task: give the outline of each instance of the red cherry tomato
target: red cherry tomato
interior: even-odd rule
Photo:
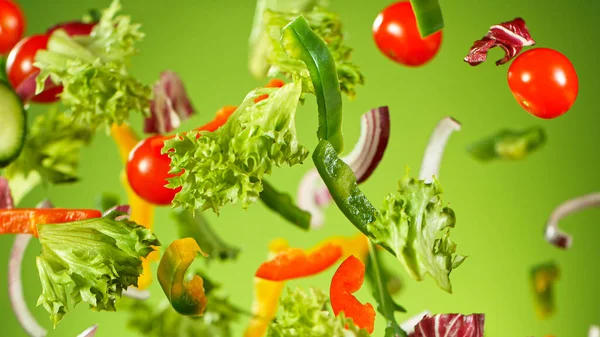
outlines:
[[[511,64],[508,71],[508,84],[516,100],[529,113],[540,118],[547,119],[556,118],[569,110],[576,100],[578,93],[578,76],[570,60],[560,52],[547,48],[535,48],[527,51],[518,56]]]
[[[412,6],[409,1],[403,1],[391,5],[383,10],[377,17],[374,22],[373,29],[373,35],[375,42],[382,53],[392,60],[401,64],[412,67],[421,66],[429,62],[438,53],[442,40],[442,32],[439,31],[423,39],[420,34]]]
[[[17,44],[23,35],[25,28],[25,20],[22,12],[18,5],[11,1],[7,0],[0,0],[0,54],[7,54],[12,49],[15,44]]]
[[[181,188],[177,189],[172,189],[165,187],[168,178],[175,176],[168,174],[170,167],[170,158],[165,154],[160,153],[162,147],[152,146],[152,140],[160,136],[155,136],[141,140],[130,153],[126,166],[127,175],[130,186],[137,195],[149,202],[158,205],[166,205],[170,204],[176,194]]]
[[[77,21],[68,22],[59,24],[51,28],[47,31],[47,35],[51,35],[55,30],[60,29],[64,29],[68,35],[72,36],[83,35],[90,35],[92,30],[96,23],[86,23]]]

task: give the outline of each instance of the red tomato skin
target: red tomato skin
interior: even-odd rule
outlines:
[[[139,196],[146,201],[156,205],[170,205],[176,194],[181,188],[176,189],[172,189],[165,187],[167,183],[166,179],[175,176],[168,173],[170,169],[170,159],[167,154],[160,154],[161,147],[152,146],[152,140],[157,136],[141,140],[130,153],[126,166],[127,177],[132,190]]]
[[[513,60],[508,71],[508,81],[509,87],[518,103],[529,113],[541,119],[551,119],[559,117],[568,111],[577,99],[579,87],[578,78],[575,68],[567,57],[558,51],[547,48],[534,48],[523,53]]]
[[[22,11],[16,3],[8,0],[0,0],[0,54],[7,54],[19,41],[22,37],[25,30],[26,22]]]
[[[58,29],[64,29],[68,35],[72,36],[85,35],[90,35],[96,23],[86,23],[77,21],[68,22],[59,24],[51,28],[47,31],[47,35],[51,35],[55,31]]]
[[[374,40],[380,51],[390,59],[398,63],[411,67],[416,67],[424,65],[431,61],[438,52],[442,42],[442,31],[439,31],[423,39],[420,34],[412,6],[409,1],[401,1],[393,4],[384,9],[377,17],[374,22],[373,29],[373,34]]]

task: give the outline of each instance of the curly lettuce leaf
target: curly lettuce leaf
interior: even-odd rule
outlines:
[[[175,207],[181,206],[189,211],[211,209],[218,214],[220,209],[228,203],[241,203],[244,209],[256,202],[263,189],[262,181],[265,176],[271,174],[272,169],[286,164],[292,166],[303,162],[308,154],[307,149],[298,143],[295,126],[295,114],[302,91],[301,81],[296,80],[279,88],[259,88],[249,93],[235,112],[230,116],[225,124],[214,132],[190,132],[184,135],[179,135],[170,140],[166,141],[161,153],[167,153],[171,160],[171,173],[181,175],[168,179],[168,188],[182,188],[172,201]],[[255,99],[266,94],[268,98],[255,102]]]
[[[367,331],[356,327],[351,319],[346,319],[343,314],[336,316],[331,312],[325,308],[328,299],[325,293],[321,290],[312,288],[307,292],[297,288],[293,290],[288,289],[280,301],[281,315],[270,325],[266,337],[292,337],[296,336],[331,337],[365,337],[369,336]]]
[[[58,184],[76,182],[78,178],[78,170],[80,159],[80,151],[82,147],[89,144],[93,136],[93,131],[89,126],[72,120],[64,114],[53,109],[46,114],[37,116],[29,130],[23,151],[16,160],[6,167],[4,174],[11,182],[11,188],[17,195],[22,195],[24,191],[29,189],[30,181],[42,182],[50,184]]]
[[[48,311],[55,326],[59,323],[65,314],[78,303],[85,302],[94,310],[115,311],[115,303],[122,292],[130,286],[137,286],[137,280],[143,269],[141,258],[155,250],[151,246],[160,246],[159,242],[151,231],[126,219],[119,219],[122,213],[113,212],[103,217],[57,225],[53,224],[38,225],[39,240],[42,246],[42,254],[37,257],[37,266],[42,286],[42,293],[38,300],[38,306],[41,305]]]
[[[349,60],[353,49],[344,44],[341,21],[338,15],[321,7],[317,7],[312,10],[302,13],[312,30],[324,41],[332,55],[336,66],[341,91],[351,98],[356,97],[356,86],[364,84],[364,77],[357,66]],[[298,16],[298,12],[278,12],[267,9],[264,14],[266,30],[270,39],[270,43],[265,56],[270,66],[269,75],[283,74],[288,76],[298,74],[302,77],[305,91],[312,92],[313,88],[309,72],[303,61],[289,57],[281,45],[282,29]]]
[[[128,74],[127,69],[131,56],[137,53],[135,45],[145,36],[140,30],[140,24],[131,23],[130,17],[117,14],[120,9],[119,1],[115,0],[108,9],[104,10],[101,18],[90,36],[82,36],[70,37],[63,29],[56,30],[49,38],[47,49],[37,53],[34,65],[41,70],[36,80],[37,84],[36,93],[43,92],[45,80],[50,78],[53,83],[60,84],[65,88],[60,96],[61,100],[75,119],[95,127],[104,124],[121,123],[127,119],[130,112],[140,112],[147,116],[149,112],[149,103],[152,93],[152,89]]]
[[[455,226],[456,218],[453,210],[441,202],[442,187],[438,180],[434,179],[432,183],[410,178],[408,168],[404,177],[400,180],[398,194],[390,194],[385,200],[376,221],[368,225],[368,230],[373,236],[374,243],[384,245],[392,249],[396,256],[402,263],[412,278],[421,281],[427,273],[432,276],[440,288],[450,293],[452,289],[449,277],[452,270],[458,267],[466,257],[456,254],[456,244],[449,238],[449,230]]]
[[[546,134],[543,128],[538,126],[534,126],[523,130],[517,130],[503,129],[490,136],[483,139],[470,145],[467,150],[474,158],[480,161],[485,162],[491,161],[496,159],[513,160],[524,160],[528,155],[542,147],[546,141]]]

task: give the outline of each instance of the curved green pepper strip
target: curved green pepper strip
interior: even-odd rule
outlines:
[[[351,223],[359,230],[368,237],[373,238],[373,236],[368,229],[368,225],[376,221],[377,210],[370,202],[358,187],[357,181],[353,171],[344,161],[339,158],[332,144],[325,140],[321,140],[315,149],[312,156],[315,165],[319,173],[337,206]],[[382,244],[380,245],[394,255],[396,255],[391,248]]]
[[[207,256],[200,248],[193,238],[184,238],[172,242],[165,252],[161,260],[158,268],[157,277],[161,286],[172,306],[179,314],[190,316],[200,316],[203,314],[207,304],[207,300],[204,289],[203,280],[200,276],[196,275],[188,282],[184,280],[186,271],[192,263],[197,255]]]
[[[326,45],[310,28],[308,23],[304,17],[300,15],[282,29],[281,45],[290,57],[303,61],[309,71],[317,100],[319,115],[319,125],[317,133],[319,139],[329,141],[338,154],[343,151],[343,137],[341,129],[342,119],[342,103],[340,87],[334,59]]]
[[[439,4],[439,0],[410,0],[413,10],[415,14],[420,33],[423,38],[428,36],[440,30],[444,27],[444,23],[441,8]]]
[[[265,180],[263,180],[263,190],[260,194],[261,201],[270,209],[280,215],[291,223],[304,230],[308,230],[310,228],[311,214],[299,208],[293,201],[290,195],[276,190]]]

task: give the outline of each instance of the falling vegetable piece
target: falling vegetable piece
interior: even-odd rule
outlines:
[[[536,43],[532,38],[522,17],[514,20],[498,24],[491,27],[488,32],[482,39],[475,41],[464,61],[469,63],[472,67],[478,65],[486,60],[489,49],[497,46],[503,49],[505,53],[505,57],[495,63],[501,65],[506,63],[518,55],[524,46],[531,46]]]
[[[451,117],[445,117],[437,124],[431,136],[423,157],[419,177],[419,179],[429,183],[432,181],[433,176],[439,177],[439,172],[443,154],[448,140],[450,136],[453,132],[461,130],[461,124]]]
[[[366,270],[366,275],[373,291],[373,296],[377,303],[377,311],[385,317],[386,321],[385,336],[403,337],[407,336],[406,332],[398,324],[395,317],[395,312],[407,312],[404,308],[395,302],[388,290],[388,284],[389,274],[384,268],[376,247],[370,240],[368,244],[369,250],[369,258]]]
[[[329,141],[338,154],[343,151],[343,137],[341,129],[342,121],[342,104],[340,88],[335,63],[333,58],[325,43],[312,31],[304,17],[301,15],[285,26],[282,32],[281,45],[288,55],[295,59],[299,59],[305,63],[309,71],[318,105],[319,124],[317,134],[319,139]]]
[[[94,337],[98,328],[98,326],[97,324],[88,328],[78,335],[77,337]]]
[[[285,281],[271,281],[256,277],[254,278],[254,295],[252,305],[252,312],[253,316],[244,332],[244,337],[263,337],[267,330],[271,321],[277,312],[279,298],[286,283]],[[269,259],[273,259],[280,253],[284,252],[290,248],[286,240],[280,239],[274,239],[269,246]]]
[[[263,180],[263,190],[260,194],[260,199],[269,209],[278,214],[291,223],[303,230],[309,230],[311,223],[311,214],[296,206],[289,194],[277,191],[272,185],[265,180]]]
[[[193,238],[184,238],[172,242],[165,252],[161,259],[158,269],[157,276],[162,288],[174,309],[180,314],[188,316],[202,316],[208,302],[204,290],[203,280],[200,276],[196,275],[189,281],[185,281],[185,274],[197,255],[207,256],[201,249]]]
[[[290,248],[277,254],[272,260],[262,263],[254,276],[271,281],[283,281],[305,277],[317,274],[331,267],[342,255],[342,248],[327,241],[308,252],[298,248]]]
[[[193,115],[195,111],[186,92],[183,82],[176,72],[170,71],[161,72],[160,79],[153,87],[153,98],[150,102],[150,116],[145,118],[144,123],[144,132],[162,134],[170,132],[178,128],[182,122],[188,119]]]
[[[62,209],[58,208],[48,209],[33,209],[22,208],[18,209],[0,209],[0,234],[30,234],[38,238],[37,225],[44,224],[61,224],[88,219],[99,218],[103,215],[101,212],[96,210],[80,209]]]
[[[588,337],[600,337],[600,327],[598,326],[592,325],[589,330]]]
[[[350,166],[356,177],[358,185],[367,180],[372,174],[382,159],[388,144],[390,133],[390,121],[389,110],[387,106],[375,108],[362,115],[361,120],[361,131],[359,139],[350,153],[341,159]],[[321,208],[328,204],[331,200],[331,195],[326,187],[321,187],[322,181],[319,176],[316,169],[313,169],[305,175],[300,183],[298,193],[299,207],[310,212],[312,217],[310,225],[314,228],[318,228],[322,226],[324,221],[324,216]]]
[[[333,311],[336,316],[343,312],[345,316],[353,320],[357,326],[366,330],[370,333],[373,333],[376,313],[373,307],[370,303],[362,304],[352,294],[361,288],[364,280],[365,272],[365,266],[359,259],[354,256],[350,256],[342,263],[336,271],[332,279],[330,287],[330,299]]]
[[[14,208],[14,204],[13,200],[9,186],[9,184],[6,178],[0,176],[0,210],[3,209],[10,209]]]
[[[362,262],[366,264],[368,260],[369,252],[369,240],[363,233],[358,233],[352,237],[340,236],[336,236],[328,238],[324,241],[341,247],[342,251],[341,259],[344,260],[351,256],[355,256]]]
[[[600,192],[595,192],[568,200],[555,208],[546,224],[545,233],[545,240],[555,246],[564,249],[570,248],[572,243],[572,237],[559,229],[558,224],[562,218],[574,213],[593,207],[600,207]]]
[[[560,277],[560,273],[558,265],[554,262],[550,262],[534,266],[531,270],[530,276],[532,292],[534,297],[534,303],[537,315],[542,319],[546,319],[552,316],[555,312],[556,308],[555,304],[554,287],[555,283]]]
[[[485,314],[479,314],[466,315],[456,314],[444,314],[430,315],[428,314],[416,325],[414,333],[409,336],[412,337],[432,337],[443,336],[466,337],[483,337],[484,333]]]
[[[547,137],[543,128],[538,126],[534,126],[529,128],[521,130],[502,129],[494,134],[476,142],[468,146],[467,151],[476,159],[482,162],[488,162],[496,159],[511,160],[523,160],[529,155],[545,145]]]
[[[440,5],[438,0],[409,0],[413,8],[416,18],[421,36],[424,38],[441,30],[444,26],[444,21]]]
[[[409,336],[413,334],[414,332],[415,327],[425,316],[430,315],[430,313],[427,309],[426,311],[420,313],[404,321],[401,325],[402,330],[404,330]]]

